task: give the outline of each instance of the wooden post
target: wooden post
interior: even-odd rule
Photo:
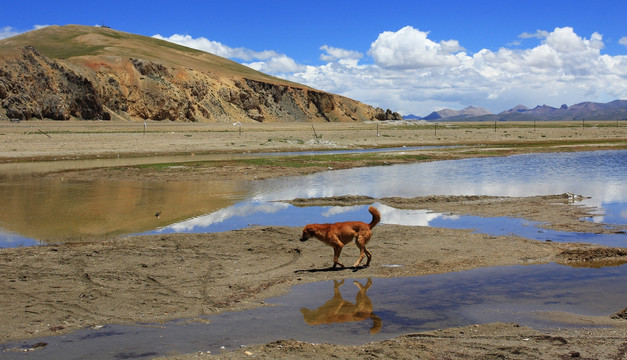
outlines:
[[[39,129],[38,130],[39,132],[45,135],[49,138],[50,138],[52,137],[48,134]]]

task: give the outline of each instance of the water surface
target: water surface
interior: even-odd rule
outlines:
[[[590,197],[585,203],[598,209],[592,221],[627,224],[627,151],[603,151],[598,152],[520,155],[501,158],[471,159],[333,171],[305,176],[240,183],[225,182],[153,184],[132,182],[80,183],[35,179],[24,185],[9,181],[0,184],[0,197],[9,200],[0,212],[0,226],[7,229],[3,239],[44,239],[95,233],[172,232],[224,231],[254,225],[283,225],[298,226],[311,222],[329,222],[345,220],[371,220],[365,206],[297,208],[281,201],[301,197],[315,197],[353,194],[375,197],[441,195],[479,195],[530,196],[569,192]],[[538,328],[570,326],[544,320],[537,314],[544,311],[564,311],[587,316],[607,316],[624,308],[627,303],[627,265],[594,269],[546,264],[542,265],[487,268],[468,271],[408,278],[369,279],[348,279],[342,282],[323,282],[296,286],[287,295],[267,300],[272,306],[249,311],[222,314],[192,321],[182,320],[161,324],[140,324],[136,326],[106,325],[98,329],[86,329],[67,335],[2,345],[2,349],[26,347],[43,340],[48,346],[30,353],[2,352],[2,358],[80,359],[85,358],[133,358],[203,351],[216,352],[286,338],[315,342],[357,344],[394,337],[404,333],[495,321],[513,322]],[[580,241],[624,246],[625,235],[606,236],[542,230],[535,223],[519,219],[462,217],[421,210],[399,210],[378,204],[385,222],[410,225],[472,228],[476,231],[512,233],[539,240]],[[100,224],[116,222],[121,224],[89,232]],[[172,209],[180,214],[180,218],[165,217]],[[376,265],[393,269],[399,265],[388,263]],[[164,211],[159,219],[153,214],[156,209]],[[340,304],[342,311],[329,312]],[[63,200],[81,194],[77,200]],[[80,231],[71,225],[78,222]]]
[[[0,197],[4,205],[0,208],[0,247],[25,246],[41,241],[46,243],[80,239],[97,239],[126,234],[186,231],[190,232],[221,231],[253,225],[281,225],[298,226],[311,222],[331,222],[370,216],[360,209],[323,208],[295,211],[279,201],[302,197],[306,198],[343,195],[365,195],[374,197],[444,195],[471,195],[526,196],[556,194],[568,192],[589,197],[582,203],[597,208],[593,221],[627,225],[627,150],[565,153],[549,153],[490,158],[480,158],[329,171],[310,175],[241,182],[210,180],[199,182],[65,181],[61,179],[22,178],[0,182]],[[512,233],[541,240],[578,241],[621,245],[621,236],[596,236],[581,234],[548,233],[527,222],[471,217],[453,218],[424,209],[410,214],[386,208],[383,223],[394,217],[403,218],[407,225],[419,224],[427,226],[468,227],[490,233]],[[493,225],[506,223],[508,227],[495,230]]]
[[[514,322],[539,329],[580,326],[543,320],[541,313],[547,311],[563,311],[585,316],[607,316],[623,309],[627,303],[627,287],[622,285],[627,274],[627,265],[599,269],[575,268],[553,264],[486,268],[453,273],[401,278],[379,279],[345,279],[343,283],[330,281],[295,286],[288,294],[267,300],[271,306],[253,310],[222,314],[194,320],[181,320],[160,324],[146,324],[134,326],[108,325],[98,329],[81,330],[72,334],[1,345],[3,349],[27,347],[39,342],[48,343],[45,348],[29,353],[3,352],[2,357],[8,359],[95,359],[148,357],[207,351],[218,354],[222,349],[233,350],[246,345],[266,343],[280,339],[294,339],[310,342],[354,345],[391,338],[402,334],[490,322]]]
[[[304,176],[271,179],[252,183],[254,195],[250,199],[212,213],[167,226],[147,233],[196,232],[211,232],[232,230],[252,225],[279,225],[302,226],[308,223],[320,223],[353,220],[371,221],[365,206],[298,208],[279,201],[297,198],[309,198],[346,195],[362,195],[374,197],[411,197],[433,195],[473,195],[518,196],[548,195],[568,192],[585,196],[582,204],[597,208],[596,215],[588,221],[627,225],[627,151],[600,151],[596,152],[519,155],[501,158],[480,158],[332,171]],[[627,234],[595,234],[566,232],[542,229],[538,222],[506,217],[452,216],[427,210],[402,210],[376,204],[382,214],[382,223],[408,225],[474,229],[478,232],[496,235],[517,235],[542,241],[549,240],[559,242],[583,242],[614,246],[627,246]]]

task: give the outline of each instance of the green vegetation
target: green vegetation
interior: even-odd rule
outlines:
[[[35,46],[39,51],[50,58],[68,58],[82,56],[95,55],[99,54],[101,50],[106,47],[103,45],[97,45],[77,47],[78,46],[68,46],[64,47],[44,45]]]
[[[173,167],[202,168],[239,165],[243,166],[266,167],[294,168],[323,167],[343,168],[356,165],[363,166],[382,166],[397,163],[425,161],[433,160],[431,156],[422,154],[380,153],[371,153],[361,154],[336,154],[314,155],[284,156],[252,158],[248,159],[221,161],[200,161],[177,163],[144,164],[133,166],[134,168],[143,169],[149,169],[157,171],[165,171]]]
[[[166,170],[171,167],[175,166],[179,166],[182,164],[172,163],[159,163],[155,164],[142,164],[134,166],[136,168],[143,169],[162,170]],[[184,164],[187,166],[192,166],[189,164]]]

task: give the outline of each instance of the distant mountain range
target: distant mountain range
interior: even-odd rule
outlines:
[[[616,100],[606,103],[584,102],[568,106],[564,104],[558,108],[553,107],[546,105],[537,106],[531,109],[521,105],[515,107],[497,114],[492,113],[486,109],[479,107],[470,106],[461,110],[446,109],[435,111],[424,117],[420,117],[412,114],[403,117],[407,120],[417,120],[438,121],[442,120],[451,121],[517,121],[550,120],[554,121],[565,120],[627,120],[627,100]]]

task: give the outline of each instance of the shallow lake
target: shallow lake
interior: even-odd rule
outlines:
[[[89,181],[75,181],[64,179],[62,175],[42,177],[37,174],[53,173],[58,171],[161,163],[182,164],[189,162],[243,159],[266,156],[311,155],[312,152],[293,153],[229,154],[186,155],[154,157],[47,161],[28,163],[0,163],[0,247],[30,246],[40,243],[56,243],[86,239],[90,241],[156,229],[177,222],[213,212],[255,197],[254,181],[225,181],[208,178],[204,181],[174,181],[152,182],[103,180]],[[326,154],[381,151],[394,152],[434,148],[434,146],[424,147],[358,150],[344,150],[316,152]],[[155,217],[156,212],[161,212],[161,217]]]
[[[253,182],[249,199],[211,213],[166,226],[145,233],[198,232],[227,231],[253,225],[283,225],[300,226],[313,222],[330,222],[350,220],[370,221],[366,206],[299,208],[280,201],[297,198],[325,197],[350,194],[377,197],[410,197],[432,195],[483,195],[524,196],[558,194],[568,192],[588,197],[581,203],[598,208],[598,212],[589,220],[614,224],[627,224],[627,151],[602,151],[596,152],[519,155],[502,158],[481,158],[333,171],[298,177],[289,177]],[[539,228],[538,223],[512,218],[485,218],[474,216],[454,216],[423,210],[400,210],[378,204],[383,223],[409,225],[475,229],[479,232],[495,235],[515,234],[533,239],[563,242],[584,242],[615,246],[627,246],[627,236],[623,234],[592,234],[552,231]]]
[[[570,192],[588,197],[582,202],[599,209],[590,221],[627,224],[627,151],[600,151],[593,152],[520,155],[501,158],[471,159],[333,171],[304,176],[235,183],[223,182],[193,183],[83,182],[30,178],[26,181],[7,180],[0,185],[0,195],[5,205],[0,211],[2,246],[28,245],[40,241],[54,242],[73,237],[110,236],[114,234],[223,231],[254,225],[281,225],[300,226],[310,222],[329,222],[353,219],[370,220],[364,206],[296,208],[281,201],[301,197],[316,197],[354,194],[374,197],[440,195],[491,195],[524,196]],[[140,324],[136,326],[106,326],[42,340],[49,344],[44,349],[28,353],[2,352],[5,358],[131,358],[209,350],[216,354],[222,346],[228,350],[244,345],[267,342],[282,338],[293,338],[306,341],[357,344],[391,337],[404,333],[493,321],[516,322],[538,328],[564,326],[541,319],[537,312],[562,311],[591,316],[607,316],[627,306],[627,265],[592,269],[547,264],[479,269],[469,271],[409,278],[379,279],[346,279],[343,283],[325,282],[296,286],[287,295],[267,300],[273,306],[245,312],[229,313],[208,317],[209,323],[183,320],[162,324]],[[517,234],[538,240],[571,241],[627,246],[627,234],[602,235],[547,231],[521,219],[451,216],[432,212],[427,209],[406,211],[379,205],[384,223],[431,226],[473,228],[480,232],[503,234]],[[40,340],[1,345],[3,349],[28,347]],[[342,317],[327,311],[339,302],[344,305]],[[161,219],[154,216],[154,210],[163,210]],[[369,310],[364,318],[357,308]],[[178,213],[177,218],[166,216],[172,212]],[[117,220],[116,228],[106,225]]]
[[[296,209],[278,201],[302,197],[316,197],[353,194],[377,197],[395,196],[410,197],[428,195],[490,195],[523,196],[553,194],[568,192],[585,196],[584,204],[596,207],[598,211],[591,221],[627,224],[627,151],[599,151],[590,152],[519,155],[500,158],[481,158],[331,171],[305,176],[241,182],[208,180],[203,182],[68,181],[60,178],[19,177],[0,179],[0,247],[28,246],[40,243],[55,243],[70,240],[108,238],[119,235],[140,233],[225,231],[252,225],[283,225],[300,226],[310,222],[332,222],[369,216],[361,207]],[[383,222],[412,225],[474,228],[478,231],[499,235],[512,233],[540,240],[567,241],[581,241],[625,247],[625,236],[547,232],[521,219],[506,219],[467,217],[452,217],[426,210],[406,211],[383,207]],[[161,212],[160,218],[154,217],[157,211]]]
[[[202,351],[216,354],[223,350],[233,350],[246,345],[267,343],[279,339],[296,339],[315,343],[358,344],[390,338],[401,334],[488,322],[512,322],[537,328],[580,326],[542,320],[540,313],[548,311],[565,311],[587,316],[604,316],[622,309],[627,301],[627,287],[621,286],[627,276],[627,265],[599,269],[575,268],[553,264],[486,268],[461,272],[414,277],[383,279],[346,279],[342,282],[321,282],[295,286],[290,293],[265,301],[272,306],[254,310],[221,314],[200,319],[174,321],[163,324],[139,324],[135,326],[108,325],[97,329],[86,329],[71,334],[0,345],[4,349],[26,349],[39,342],[48,343],[44,348],[29,352],[6,351],[1,354],[4,359],[79,359],[144,358]]]

